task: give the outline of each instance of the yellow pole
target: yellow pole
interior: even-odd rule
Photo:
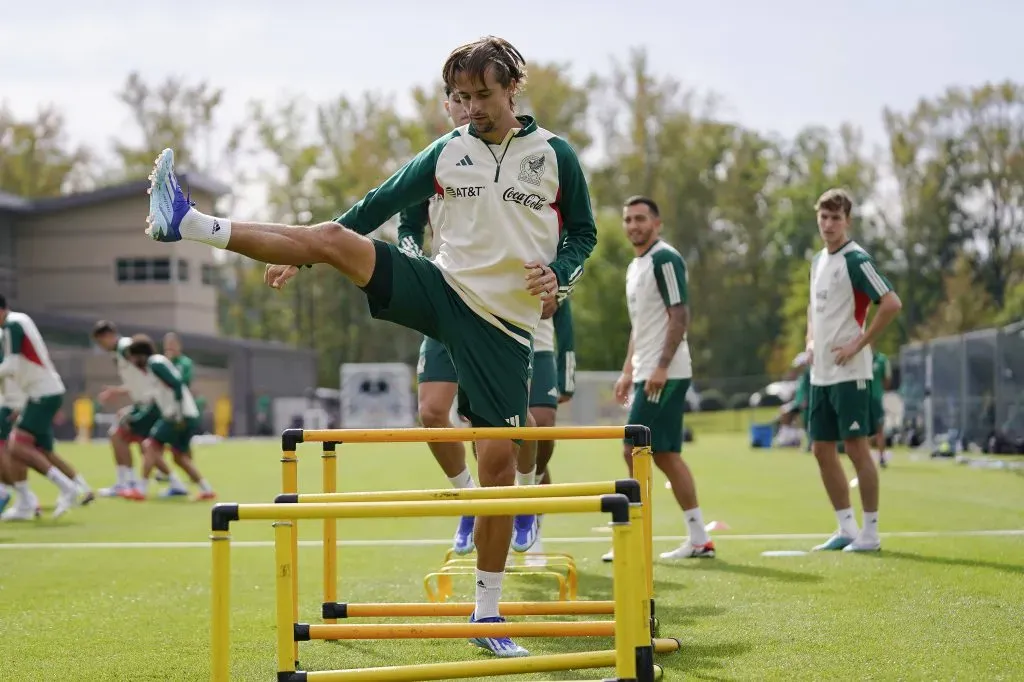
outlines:
[[[341,429],[303,430],[303,442],[385,443],[408,442],[462,442],[495,439],[539,440],[606,440],[623,439],[625,435],[625,426],[557,426],[553,427],[495,427],[473,428],[413,428],[391,429]]]
[[[645,556],[645,539],[641,533],[643,526],[643,513],[642,504],[632,504],[630,508],[630,525],[635,530],[631,534],[631,546],[630,553],[632,564],[630,574],[630,589],[634,613],[632,640],[636,665],[653,666],[651,600],[647,592],[647,581],[648,575]],[[653,671],[637,670],[637,679],[651,679]]]
[[[275,590],[276,600],[277,660],[279,672],[295,672],[297,664],[297,648],[298,644],[295,640],[294,629],[292,590],[293,565],[291,555],[290,539],[293,522],[287,521],[278,521],[273,524],[275,531],[275,548],[276,570]]]
[[[211,682],[229,682],[230,676],[230,531],[214,531],[210,535],[212,550],[212,594],[211,635]]]
[[[343,605],[347,618],[396,617],[427,617],[468,616],[472,614],[475,608],[475,602],[453,602],[439,603],[427,602],[409,603],[351,603]],[[499,611],[505,616],[574,615],[610,615],[614,613],[614,601],[591,601],[587,600],[572,602],[543,601],[539,602],[500,602]]]
[[[298,494],[297,460],[296,451],[292,450],[282,450],[282,493]],[[291,561],[292,565],[291,573],[292,591],[293,622],[298,622],[298,524],[293,522],[290,526]],[[298,660],[298,647],[297,642],[294,647],[294,658]],[[270,521],[274,517],[267,517]]]
[[[633,562],[630,552],[632,543],[630,537],[632,526],[628,523],[612,523],[614,560],[613,565],[613,597],[615,604],[615,648],[616,654],[615,667],[617,679],[635,679],[635,663],[632,644],[632,633],[635,632],[633,623],[635,617],[629,580]]]
[[[324,543],[323,566],[323,574],[324,602],[335,602],[337,598],[337,520],[324,518],[323,523],[323,539]],[[324,494],[336,494],[337,482],[337,469],[336,442],[324,442],[322,449],[322,489]],[[324,623],[336,623],[336,619],[324,619]]]
[[[652,453],[650,447],[634,447],[633,452],[633,470],[634,478],[640,483],[643,524],[643,549],[646,560],[645,565],[646,574],[645,579],[648,598],[653,598],[653,531],[652,494],[653,490]]]
[[[283,503],[263,504],[237,504],[238,519],[245,520],[311,519],[334,518],[387,518],[470,516],[497,516],[523,514],[562,513],[592,513],[602,511],[603,501],[609,498],[626,499],[620,495],[518,499],[502,499],[396,502],[355,502],[348,504],[314,503],[306,504],[287,504]]]
[[[563,622],[541,621],[536,622],[470,623],[337,624],[331,625],[307,624],[309,640],[377,640],[400,639],[434,639],[488,637],[611,637],[616,634],[616,623],[612,621],[595,621]]]

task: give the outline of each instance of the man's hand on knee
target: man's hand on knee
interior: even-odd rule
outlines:
[[[264,282],[272,288],[280,289],[299,272],[299,267],[291,265],[274,265],[268,264],[265,269]]]

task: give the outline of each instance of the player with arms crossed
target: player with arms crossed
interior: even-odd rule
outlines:
[[[27,488],[27,469],[31,468],[48,478],[60,490],[52,517],[60,517],[79,503],[86,504],[94,500],[94,494],[85,479],[71,465],[56,454],[53,422],[63,403],[65,386],[50,358],[46,345],[33,320],[26,314],[9,310],[5,299],[0,295],[0,323],[3,339],[3,359],[0,363],[0,379],[10,378],[26,396],[26,402],[13,427],[7,446],[10,479],[19,495],[15,506],[5,512],[10,519],[30,519],[36,516],[35,498]]]
[[[98,399],[102,404],[121,397],[128,398],[132,404],[120,417],[108,434],[115,460],[116,482],[114,486],[100,490],[101,496],[110,497],[120,496],[129,499],[144,499],[133,467],[131,445],[136,443],[140,447],[160,417],[160,412],[151,395],[152,382],[147,370],[138,368],[128,357],[128,349],[132,338],[120,335],[115,323],[101,319],[93,327],[92,338],[99,347],[111,354],[122,382],[121,386],[107,386],[98,394]],[[169,479],[169,486],[160,496],[185,496],[189,492],[161,457],[154,465]]]
[[[615,386],[616,399],[625,404],[632,398],[628,423],[646,425],[651,429],[653,460],[666,476],[686,520],[690,535],[679,548],[659,555],[662,559],[713,558],[716,550],[705,528],[691,471],[681,456],[686,395],[692,379],[691,362],[686,335],[689,322],[688,279],[685,263],[679,252],[660,238],[662,224],[658,205],[649,197],[635,196],[626,200],[623,210],[623,227],[636,255],[626,272],[627,302],[632,330],[622,373]],[[627,442],[623,450],[629,471],[632,476],[632,448]],[[602,558],[608,562],[614,558],[610,551]]]
[[[868,439],[875,433],[878,418],[872,392],[872,344],[897,315],[902,306],[890,283],[877,269],[870,255],[848,236],[853,202],[843,189],[831,189],[822,195],[816,204],[818,231],[825,245],[812,261],[807,351],[812,355],[811,384],[807,426],[822,480],[839,522],[839,529],[823,544],[813,550],[876,551],[881,547],[878,529],[879,482]],[[837,443],[841,439],[856,470],[863,509],[863,529],[858,529],[850,501],[849,488],[837,451]],[[879,306],[865,332],[868,308],[872,301]]]
[[[546,298],[568,296],[595,245],[596,232],[587,185],[577,155],[565,141],[538,126],[531,116],[515,116],[511,100],[525,82],[525,63],[520,53],[503,39],[487,37],[455,49],[447,59],[441,74],[470,114],[471,123],[442,136],[336,220],[307,227],[240,222],[198,213],[185,197],[174,176],[172,151],[162,152],[152,175],[149,236],[160,241],[194,240],[268,263],[265,279],[273,287],[296,273],[296,266],[325,262],[338,270],[366,293],[372,316],[410,328],[442,342],[448,350],[457,373],[459,412],[478,428],[526,425],[532,338]],[[476,519],[477,584],[473,622],[502,622],[498,607],[512,531],[512,517],[483,517]],[[409,256],[392,244],[364,236],[401,211],[424,201],[441,192],[445,201],[443,235],[436,259]],[[490,439],[477,442],[479,484],[485,486],[514,485],[518,442],[510,439]],[[503,658],[529,654],[508,638],[474,638],[472,642]]]
[[[138,368],[146,371],[152,383],[152,394],[160,416],[143,442],[143,450],[145,459],[139,484],[135,488],[140,495],[132,499],[145,499],[148,479],[157,462],[162,459],[165,448],[170,448],[175,462],[200,489],[195,501],[215,500],[215,493],[194,464],[191,448],[191,440],[199,429],[199,413],[194,398],[175,365],[165,356],[157,353],[152,340],[146,335],[138,334],[133,336],[126,352],[129,360]]]

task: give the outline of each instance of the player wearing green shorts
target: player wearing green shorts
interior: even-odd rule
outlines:
[[[36,506],[27,486],[27,469],[32,468],[55,484],[59,491],[53,515],[56,519],[78,504],[92,501],[93,494],[84,478],[68,463],[56,454],[53,421],[63,403],[65,387],[50,357],[44,341],[33,320],[26,314],[9,310],[5,299],[0,295],[0,325],[3,337],[3,359],[0,363],[0,379],[13,381],[25,395],[25,404],[18,416],[7,442],[10,479],[19,494],[14,506],[5,512],[8,519],[32,519],[36,513]]]
[[[117,421],[111,428],[108,434],[115,462],[116,480],[115,485],[100,490],[100,495],[106,497],[123,497],[129,499],[138,499],[141,495],[138,490],[139,483],[133,467],[131,447],[135,443],[142,450],[142,444],[159,417],[159,410],[153,401],[151,393],[152,381],[145,371],[141,370],[130,361],[127,352],[132,338],[120,334],[115,324],[107,320],[100,320],[93,325],[92,340],[102,349],[111,355],[122,383],[118,386],[105,386],[99,394],[98,399],[101,404],[108,404],[112,401],[125,398],[131,401],[131,406],[122,410]],[[162,496],[187,495],[187,489],[161,458],[156,465],[159,470],[170,482]]]
[[[148,236],[159,241],[193,240],[269,263],[264,279],[277,288],[304,264],[325,263],[340,271],[365,292],[373,317],[416,330],[443,343],[457,372],[459,412],[478,428],[526,425],[532,338],[546,298],[568,296],[597,240],[586,180],[575,152],[564,140],[539,127],[533,117],[514,114],[512,100],[525,81],[525,63],[520,53],[503,39],[487,37],[453,50],[441,72],[467,110],[472,121],[439,138],[335,221],[311,226],[289,226],[241,222],[203,214],[190,204],[173,175],[173,152],[162,151],[151,176]],[[475,622],[500,622],[499,603],[512,530],[511,517],[479,517],[474,533],[477,555]],[[445,204],[441,246],[435,260],[405,254],[396,245],[365,237],[397,213],[441,193]],[[477,441],[479,483],[484,487],[514,485],[518,440],[508,438]],[[528,655],[508,637],[479,637],[471,641],[501,657]]]
[[[689,322],[687,269],[680,253],[660,238],[661,222],[658,205],[650,197],[634,196],[626,200],[623,210],[623,228],[636,253],[626,272],[626,295],[631,324],[631,336],[622,372],[615,386],[615,396],[622,404],[631,401],[628,423],[646,425],[651,429],[653,460],[667,477],[686,521],[689,532],[687,540],[678,548],[660,555],[662,559],[714,558],[715,547],[705,528],[691,471],[681,456],[683,440],[683,417],[692,375],[691,361],[686,334]],[[626,442],[623,453],[632,476],[632,447]],[[603,559],[613,559],[610,551]]]
[[[15,484],[7,454],[7,443],[18,415],[24,407],[27,401],[27,397],[17,384],[10,378],[4,379],[0,377],[0,520],[8,520],[17,516],[13,507],[10,514],[4,513],[7,506],[14,498]],[[23,487],[23,493],[29,502],[25,508],[38,509],[38,501],[25,480]],[[3,362],[3,344],[0,342],[0,362]]]
[[[886,446],[886,440],[884,431],[885,421],[885,414],[883,400],[885,392],[890,389],[892,378],[891,364],[887,356],[880,351],[875,350],[873,355],[872,368],[873,377],[872,382],[872,398],[876,423],[876,430],[873,437],[875,445],[872,455],[882,468],[886,468],[891,456]]]
[[[816,204],[818,229],[825,246],[812,261],[807,350],[812,354],[811,385],[807,423],[821,477],[839,522],[839,530],[814,550],[875,551],[881,548],[878,530],[879,475],[870,452],[869,439],[877,431],[878,417],[872,390],[872,344],[900,311],[901,303],[888,280],[877,269],[870,255],[848,236],[853,201],[844,190],[832,189],[823,194]],[[856,469],[863,510],[863,527],[858,529],[850,501],[849,488],[837,451],[839,440]],[[879,306],[870,324],[866,325],[868,308],[872,301]]]
[[[157,353],[152,341],[147,335],[139,334],[132,337],[127,353],[129,359],[138,369],[146,371],[152,383],[151,393],[160,415],[147,437],[143,442],[144,462],[139,484],[133,489],[138,493],[131,498],[142,500],[146,498],[149,477],[166,448],[170,448],[175,462],[200,489],[195,500],[202,501],[215,499],[215,493],[196,467],[192,454],[191,441],[199,429],[199,413],[194,399],[177,368],[166,356]]]

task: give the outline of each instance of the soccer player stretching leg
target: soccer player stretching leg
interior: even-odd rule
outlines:
[[[503,39],[487,37],[453,50],[441,72],[470,115],[471,123],[442,136],[335,221],[309,226],[291,226],[234,221],[197,212],[184,195],[173,174],[173,153],[168,149],[159,156],[151,180],[150,237],[159,241],[194,240],[268,263],[265,279],[272,287],[296,273],[296,266],[325,262],[344,274],[366,294],[372,316],[413,329],[445,344],[457,372],[459,410],[476,428],[527,425],[529,368],[532,338],[547,297],[568,297],[597,241],[587,182],[576,154],[565,141],[538,126],[532,117],[515,115],[511,101],[527,78],[522,55]],[[479,517],[474,531],[477,554],[476,606],[472,622],[501,622],[499,603],[512,530],[512,517]],[[445,203],[444,237],[435,260],[407,255],[390,243],[365,237],[392,216],[440,192]],[[490,439],[477,442],[479,484],[485,487],[514,485],[518,442],[511,439]],[[479,637],[470,641],[502,657],[529,654],[507,637]]]
[[[691,362],[686,335],[689,321],[688,296],[688,278],[685,263],[679,252],[660,238],[661,224],[659,208],[653,200],[641,195],[626,200],[623,211],[623,227],[636,255],[626,272],[627,303],[632,327],[629,345],[621,375],[615,386],[616,399],[625,404],[632,396],[628,423],[648,426],[651,431],[653,460],[669,481],[676,499],[684,514],[689,532],[687,540],[677,549],[660,554],[661,559],[713,558],[716,550],[705,528],[691,471],[681,456],[685,400],[692,378]],[[623,453],[632,476],[632,446],[626,442]],[[613,560],[613,552],[603,556],[604,561]]]
[[[878,472],[871,454],[869,439],[876,431],[878,417],[872,394],[872,344],[899,313],[903,305],[888,280],[877,269],[870,255],[848,236],[853,201],[843,189],[831,189],[821,196],[816,205],[818,229],[825,246],[812,261],[807,350],[812,354],[808,419],[808,431],[823,482],[839,523],[839,528],[828,540],[813,550],[876,551],[881,547],[878,529],[879,485]],[[846,452],[856,470],[863,509],[863,528],[858,529],[850,501],[849,488],[837,451],[838,440],[843,440]],[[864,331],[870,302],[878,304],[877,313]]]

